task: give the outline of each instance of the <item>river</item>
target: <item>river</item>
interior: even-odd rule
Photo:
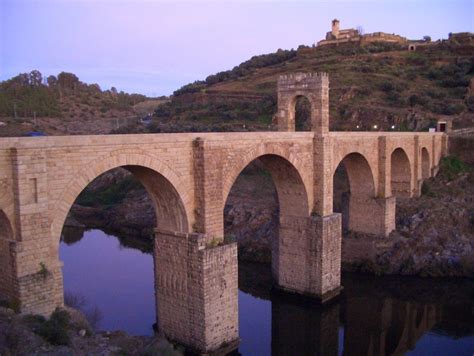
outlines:
[[[461,355],[472,356],[474,352],[474,281],[466,279],[442,279],[438,280],[404,277],[378,277],[348,274],[343,275],[344,290],[340,298],[324,307],[312,302],[272,292],[270,269],[264,265],[239,263],[239,324],[241,341],[238,351],[241,355],[388,355],[396,354],[421,355]],[[99,330],[124,330],[133,335],[152,335],[155,319],[153,261],[152,256],[141,248],[121,243],[119,239],[100,230],[67,232],[60,248],[60,256],[64,264],[63,270],[65,294],[95,321]]]

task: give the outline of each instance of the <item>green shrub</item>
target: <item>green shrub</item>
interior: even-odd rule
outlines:
[[[56,345],[70,345],[70,339],[68,333],[67,333],[70,321],[70,316],[66,311],[62,310],[56,309],[51,316],[49,320],[41,324],[37,333],[41,336],[47,341],[51,344]]]
[[[471,170],[470,166],[458,158],[453,155],[442,158],[441,161],[440,166],[442,174],[446,176],[450,180],[454,179],[458,175],[462,173],[468,172]]]

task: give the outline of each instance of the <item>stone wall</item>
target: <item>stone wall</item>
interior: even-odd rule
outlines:
[[[201,234],[186,234],[156,230],[155,249],[154,257],[155,261],[155,286],[157,309],[157,316],[159,328],[169,338],[184,344],[197,351],[211,351],[219,349],[227,344],[236,343],[239,337],[238,326],[237,280],[238,276],[237,265],[237,248],[236,243],[213,247],[207,247],[205,236]]]

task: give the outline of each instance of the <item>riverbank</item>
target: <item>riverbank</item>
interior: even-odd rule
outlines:
[[[57,309],[49,319],[34,315],[21,315],[6,307],[0,307],[0,355],[70,355],[77,354],[110,355],[138,354],[155,355],[183,355],[184,350],[176,348],[162,337],[132,336],[123,331],[114,331],[94,332],[86,318],[80,311],[71,308]]]

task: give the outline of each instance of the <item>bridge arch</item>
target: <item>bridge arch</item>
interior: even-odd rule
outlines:
[[[310,209],[306,187],[298,170],[291,162],[284,157],[274,154],[263,154],[252,159],[235,174],[228,181],[232,181],[232,185],[224,190],[224,205],[227,200],[230,191],[237,178],[248,165],[255,161],[260,161],[268,172],[270,173],[277,192],[280,209],[280,215],[299,216],[308,216]]]
[[[421,151],[421,176],[423,180],[429,178],[431,175],[430,171],[431,173],[430,156],[427,147],[423,147]]]
[[[343,214],[343,228],[347,230],[351,230],[363,232],[369,232],[366,227],[370,225],[367,214],[369,210],[368,208],[371,204],[376,195],[374,176],[371,166],[365,156],[357,152],[353,152],[346,155],[339,163],[333,174],[334,189],[333,190],[333,210]]]
[[[412,174],[411,163],[408,156],[403,148],[397,147],[391,154],[391,183],[392,195],[398,198],[401,197],[411,197],[411,182]]]
[[[14,270],[13,259],[11,255],[12,251],[10,245],[13,239],[13,230],[10,222],[6,214],[0,208],[0,299],[4,298],[9,299],[13,297],[14,279]]]
[[[96,178],[102,174],[115,168],[121,167],[127,169],[141,182],[150,195],[154,204],[157,221],[161,228],[167,230],[185,232],[189,231],[192,204],[190,195],[184,190],[185,186],[179,177],[165,164],[150,155],[133,153],[119,152],[115,154],[100,158],[88,164],[81,170],[76,178],[63,191],[51,215],[55,217],[51,227],[52,236],[56,247],[59,243],[59,238],[66,218],[70,209],[81,192]]]
[[[307,174],[302,161],[294,154],[283,149],[277,145],[260,145],[249,150],[240,158],[236,161],[230,163],[233,168],[224,179],[223,190],[223,197],[222,202],[225,204],[231,189],[238,177],[247,166],[252,162],[258,159],[263,158],[262,162],[271,174],[278,192],[278,184],[280,184],[280,191],[279,196],[285,191],[291,194],[284,182],[282,178],[278,183],[274,180],[282,176],[283,172],[287,169],[288,179],[291,175],[291,181],[293,185],[293,193],[297,193],[300,198],[305,202],[304,206],[306,210],[305,214],[309,215],[313,201],[311,191],[311,176]],[[284,168],[279,170],[279,165]]]
[[[295,276],[295,271],[302,270],[306,262],[306,250],[301,247],[307,245],[307,236],[300,231],[307,227],[310,216],[309,197],[303,179],[298,170],[289,160],[281,155],[267,153],[255,156],[250,161],[244,160],[248,164],[238,166],[240,169],[231,176],[232,182],[237,184],[236,179],[248,166],[255,162],[259,162],[265,171],[269,172],[276,194],[274,209],[278,209],[278,217],[276,223],[277,230],[272,233],[267,241],[269,250],[271,254],[272,275],[276,284],[282,287],[291,289],[306,283],[306,277],[300,273]],[[223,201],[226,205],[231,189],[226,189]],[[224,205],[222,213],[226,210]]]

